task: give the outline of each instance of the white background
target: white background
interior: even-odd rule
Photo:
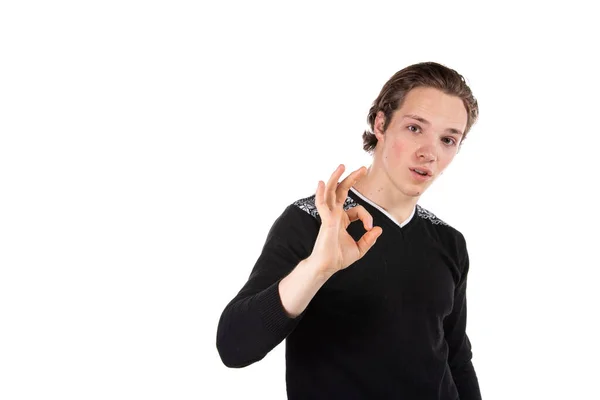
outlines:
[[[371,162],[360,140],[369,107],[386,80],[399,69],[416,62],[437,61],[463,73],[479,101],[481,116],[449,170],[423,195],[419,203],[465,234],[471,259],[468,330],[473,347],[475,365],[485,399],[599,399],[598,248],[599,61],[597,15],[581,2],[426,3],[422,2],[237,2],[157,1],[51,2],[5,1],[0,9],[0,399],[285,399],[283,344],[263,360],[244,369],[229,369],[222,364],[215,346],[217,325],[222,309],[246,281],[272,224],[290,202],[313,194],[318,180],[326,180],[340,162],[352,171]]]

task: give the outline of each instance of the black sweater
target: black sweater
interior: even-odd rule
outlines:
[[[238,294],[224,309],[217,329],[217,347],[223,363],[230,367],[243,367],[260,360],[286,338],[286,382],[288,399],[361,399],[470,400],[481,399],[477,377],[472,362],[471,344],[465,330],[467,317],[466,294],[469,261],[465,240],[462,234],[419,205],[408,222],[402,226],[352,188],[344,205],[345,210],[362,204],[373,217],[374,225],[381,226],[384,232],[363,258],[332,276],[317,293],[303,313],[296,318],[289,318],[283,310],[277,284],[301,261],[311,254],[320,227],[320,218],[316,209],[314,195],[297,201],[287,207],[274,223],[267,236],[265,244],[247,282]],[[354,221],[348,228],[349,234],[357,241],[365,232],[361,221]]]

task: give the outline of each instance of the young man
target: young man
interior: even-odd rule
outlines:
[[[363,134],[364,149],[373,154],[373,164],[366,170],[363,166],[338,183],[344,171],[343,164],[335,170],[327,183],[319,181],[316,194],[291,203],[274,223],[248,281],[222,313],[217,332],[217,346],[223,362],[230,367],[244,367],[261,359],[286,338],[286,378],[288,399],[362,399],[467,400],[482,399],[472,360],[471,344],[466,333],[466,294],[469,260],[464,235],[416,203],[422,194],[451,162],[478,116],[478,104],[462,76],[452,69],[432,62],[412,65],[397,72],[384,86],[368,115],[370,130]]]

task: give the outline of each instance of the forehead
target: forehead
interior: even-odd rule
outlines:
[[[407,94],[401,107],[394,113],[394,119],[399,118],[406,114],[415,114],[425,119],[441,129],[454,128],[464,131],[467,123],[467,112],[462,99],[456,96],[449,95],[437,89],[424,87],[411,89]]]

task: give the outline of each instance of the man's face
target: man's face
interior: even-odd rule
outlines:
[[[375,155],[392,185],[407,196],[420,196],[452,161],[458,150],[458,146],[467,123],[467,112],[461,99],[455,96],[448,95],[437,89],[420,87],[409,91],[401,107],[392,114],[392,119],[384,134],[382,130],[385,119],[383,112],[379,112],[376,118],[374,129],[378,142]],[[427,170],[428,176],[424,177],[413,171],[415,169]]]

